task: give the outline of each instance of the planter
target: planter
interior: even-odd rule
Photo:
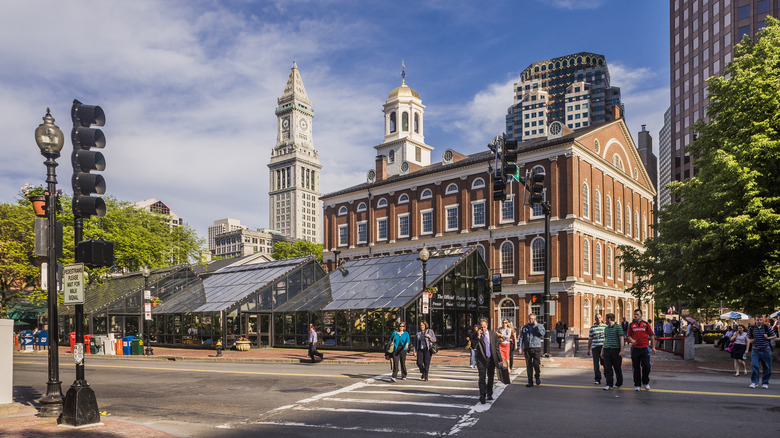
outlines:
[[[159,303],[155,302],[150,303],[152,304],[152,307],[158,307]]]
[[[236,341],[235,346],[237,351],[249,351],[251,346],[251,345],[250,341],[246,340],[248,341]]]
[[[46,206],[46,196],[36,196],[29,198],[32,204],[35,214],[39,217],[47,217]]]

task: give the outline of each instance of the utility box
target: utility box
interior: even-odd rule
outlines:
[[[9,405],[13,403],[13,340],[14,336],[13,329],[15,321],[10,319],[0,319],[0,406],[5,405]]]

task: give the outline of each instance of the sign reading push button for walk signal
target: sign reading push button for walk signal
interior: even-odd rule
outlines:
[[[64,299],[63,303],[67,305],[78,304],[84,304],[84,263],[76,263],[74,264],[69,264],[64,266],[63,271],[63,287]]]

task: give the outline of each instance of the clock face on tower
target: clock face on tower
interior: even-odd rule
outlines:
[[[290,123],[289,118],[284,118],[282,121],[282,128],[286,130],[290,128],[289,127]]]
[[[307,120],[301,119],[299,123],[300,128],[304,130],[306,130],[308,126]]]

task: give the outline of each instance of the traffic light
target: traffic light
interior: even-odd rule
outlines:
[[[105,148],[105,138],[103,133],[100,129],[92,128],[92,126],[105,126],[105,116],[103,111],[99,106],[85,105],[74,99],[71,111],[73,126],[71,137],[74,149],[72,155],[73,175],[72,180],[73,196],[72,207],[75,218],[87,218],[93,216],[104,216],[106,211],[105,203],[102,198],[90,196],[92,194],[105,194],[105,180],[101,175],[89,173],[93,171],[103,171],[105,167],[105,160],[103,154],[91,148]]]
[[[504,148],[502,156],[502,169],[504,177],[510,176],[519,181],[518,168],[517,164],[518,146],[517,140],[505,140],[504,144]]]
[[[506,201],[506,184],[503,175],[500,174],[497,170],[494,175],[493,182],[493,201]]]
[[[541,294],[532,294],[530,298],[531,304],[534,305],[540,305],[541,301]]]
[[[78,242],[77,247],[77,256],[76,260],[90,267],[108,267],[112,266],[114,262],[113,241],[107,241],[100,239],[91,239]]]
[[[493,274],[492,277],[492,283],[493,293],[501,292],[502,290],[501,274],[499,273],[497,274]]]
[[[530,201],[531,204],[541,204],[544,200],[544,173],[537,173],[533,171],[530,177],[531,188]]]

